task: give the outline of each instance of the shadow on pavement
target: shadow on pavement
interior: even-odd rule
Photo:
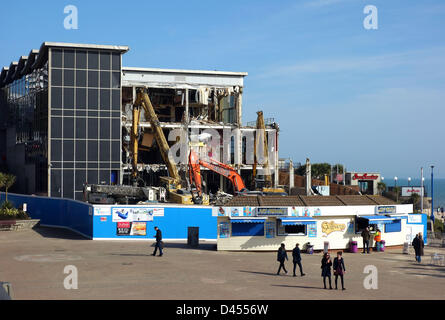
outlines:
[[[434,277],[441,278],[445,278],[445,275],[434,274],[418,273],[408,273],[408,275],[414,275],[425,276]]]
[[[134,257],[145,257],[152,256],[152,253],[142,254],[124,254],[112,253],[108,255],[117,256]]]
[[[55,228],[38,226],[38,227],[33,228],[33,231],[37,232],[39,234],[43,237],[48,238],[60,239],[75,240],[89,240],[88,238],[84,237],[81,235],[70,230],[61,228]]]
[[[397,268],[402,269],[408,269],[419,270],[438,271],[445,272],[445,267],[432,264],[427,264],[417,265],[413,264],[412,266],[400,267]],[[434,269],[425,269],[425,267],[434,267]]]
[[[200,251],[201,250],[212,251],[216,251],[216,247],[217,248],[215,243],[202,243],[197,247],[192,247],[188,245],[185,243],[176,243],[164,242],[164,248],[173,248],[191,250],[196,250]],[[154,247],[154,243],[150,245]]]
[[[277,276],[277,274],[275,273],[260,272],[256,271],[249,271],[241,270],[238,272],[250,273],[255,274],[259,274],[271,276]]]
[[[321,287],[304,286],[292,285],[272,285],[270,286],[280,287],[297,288],[309,289],[313,289],[326,290]]]

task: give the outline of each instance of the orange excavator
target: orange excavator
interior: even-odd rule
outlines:
[[[202,196],[203,198],[202,185],[201,172],[200,167],[202,166],[227,178],[232,182],[234,188],[235,194],[246,194],[250,192],[247,190],[243,180],[236,170],[229,166],[214,159],[210,159],[207,161],[200,159],[198,154],[191,149],[189,156],[189,174],[190,184],[194,184],[196,191],[191,190],[192,194],[193,202],[196,204],[202,204]]]

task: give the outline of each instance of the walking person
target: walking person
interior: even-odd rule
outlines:
[[[422,236],[422,233],[417,234],[419,235],[419,263],[421,262],[421,258],[424,254],[424,240]]]
[[[278,250],[277,256],[277,260],[280,264],[277,274],[278,275],[279,275],[282,268],[285,272],[287,275],[287,271],[284,264],[285,260],[288,260],[288,257],[286,252],[284,243],[283,242]]]
[[[294,278],[296,275],[295,270],[296,272],[296,265],[300,266],[299,267],[300,272],[301,276],[304,276],[305,274],[303,272],[301,261],[301,252],[299,247],[299,243],[298,242],[292,252],[293,260],[293,274]]]
[[[415,253],[415,258],[416,262],[420,262],[419,249],[420,245],[419,240],[419,236],[417,233],[416,235],[412,242],[412,245],[414,249]]]
[[[416,261],[419,263],[421,263],[421,256],[425,255],[424,254],[424,241],[420,232],[419,234],[417,234],[412,243],[413,246],[415,251]]]
[[[155,247],[154,251],[152,255],[155,256],[158,248],[159,248],[159,256],[163,256],[163,249],[162,234],[161,230],[157,227],[154,227],[155,231],[156,231],[156,235],[154,236],[156,239]]]
[[[321,275],[323,278],[324,289],[327,289],[326,284],[326,278],[330,279],[329,280],[329,289],[334,289],[332,288],[331,279],[331,271],[332,261],[331,261],[329,253],[325,253],[322,259],[321,263],[321,267],[322,271]]]
[[[337,282],[339,275],[341,279],[342,290],[346,290],[344,286],[344,273],[346,273],[344,262],[344,260],[342,256],[342,252],[340,250],[338,253],[337,251],[337,256],[338,257],[334,258],[333,267],[335,278],[335,287],[336,291],[338,289]]]
[[[369,227],[367,227],[362,231],[361,235],[363,239],[363,255],[366,251],[369,255],[370,252],[369,247],[370,234]]]

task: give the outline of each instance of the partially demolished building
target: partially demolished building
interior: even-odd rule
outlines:
[[[130,184],[131,158],[130,145],[133,116],[132,110],[137,88],[146,88],[164,133],[176,159],[181,176],[186,176],[187,150],[191,147],[198,148],[201,153],[233,166],[249,186],[254,184],[253,169],[262,164],[255,164],[250,147],[254,138],[255,125],[242,125],[242,100],[246,73],[236,72],[142,68],[122,67],[122,56],[130,49],[125,46],[97,45],[45,42],[37,49],[1,70],[0,81],[0,110],[2,117],[0,124],[0,166],[18,177],[14,192],[84,200],[83,184]],[[167,168],[160,155],[150,124],[141,114],[139,126],[139,154],[138,171],[146,185],[158,185],[160,176],[168,176]],[[278,126],[272,120],[265,124],[269,146],[268,165],[273,176],[273,187],[278,185],[278,175],[275,170],[278,159]],[[204,169],[202,173],[207,192],[231,191],[231,184],[219,174]]]

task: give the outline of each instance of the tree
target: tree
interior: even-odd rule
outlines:
[[[343,174],[344,172],[344,166],[341,164],[335,164],[332,168],[332,172],[334,173]]]
[[[5,183],[5,174],[4,174],[0,172],[0,189],[4,187]]]
[[[399,201],[399,196],[401,188],[398,186],[393,188],[393,192],[395,193],[396,199],[397,204]]]
[[[311,174],[314,179],[323,180],[325,175],[330,176],[331,170],[331,165],[328,163],[316,163],[311,165]]]
[[[8,189],[15,183],[16,179],[16,178],[14,175],[10,174],[3,174],[4,178],[3,179],[3,186],[5,189],[6,199],[6,203],[8,200]]]
[[[385,190],[386,192],[386,184],[383,182],[378,182],[377,184],[377,188],[381,195],[382,195]]]

